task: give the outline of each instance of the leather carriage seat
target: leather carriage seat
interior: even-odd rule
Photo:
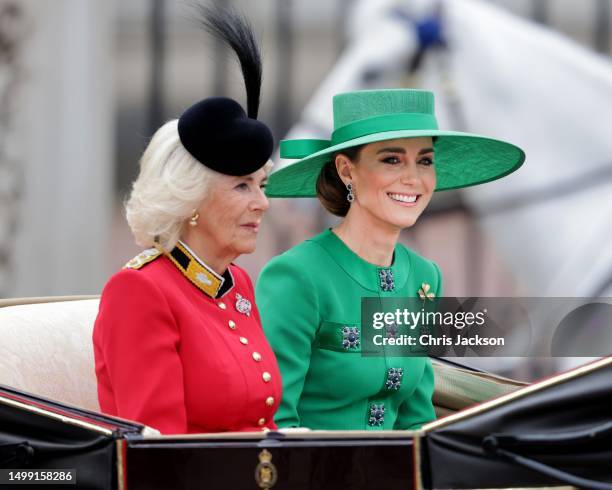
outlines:
[[[81,408],[99,411],[94,363],[92,339],[93,326],[98,310],[99,298],[95,296],[81,297],[30,298],[7,300],[0,300],[0,384]],[[450,414],[469,406],[515,390],[526,384],[487,373],[475,372],[457,365],[434,360],[435,384],[434,403],[438,417]]]
[[[99,411],[93,353],[92,332],[98,310],[99,298],[90,296],[86,297],[33,298],[0,300],[0,384],[81,408]]]

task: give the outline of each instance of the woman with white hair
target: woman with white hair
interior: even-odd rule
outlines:
[[[144,423],[168,434],[231,431],[248,431],[275,428],[273,417],[281,396],[281,381],[275,358],[262,331],[251,282],[246,272],[232,262],[241,254],[254,252],[260,222],[269,205],[264,193],[273,145],[270,131],[257,117],[261,79],[261,60],[248,21],[231,12],[219,10],[205,12],[204,26],[232,46],[240,60],[247,90],[248,113],[233,99],[218,97],[206,98],[186,110],[179,119],[166,123],[154,135],[141,160],[140,171],[126,206],[128,222],[138,244],[149,248],[129,262],[124,269],[113,276],[104,288],[93,335],[99,401],[103,412]]]

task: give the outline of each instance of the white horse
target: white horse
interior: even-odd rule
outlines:
[[[327,138],[331,132],[331,99],[336,92],[403,85],[420,86],[435,91],[437,104],[436,111],[441,128],[469,131],[510,141],[525,149],[528,159],[520,170],[502,180],[456,192],[476,218],[478,226],[496,246],[499,254],[520,285],[521,295],[537,297],[572,297],[612,296],[612,145],[612,63],[555,32],[479,0],[414,1],[388,0],[363,0],[357,2],[348,23],[349,39],[348,47],[306,106],[299,122],[291,130],[287,138]],[[447,47],[426,52],[416,78],[406,79],[406,68],[419,50],[415,29],[404,17],[393,14],[399,7],[416,19],[441,8]],[[540,317],[533,319],[538,326],[545,323],[547,313],[544,307]],[[315,204],[305,203],[306,208],[311,212]],[[564,365],[584,362],[577,358]],[[517,364],[516,360],[507,359],[508,365]],[[494,368],[481,361],[481,367]]]
[[[331,131],[331,98],[337,92],[405,84],[405,68],[418,49],[415,30],[392,10],[402,8],[416,18],[441,5],[448,49],[427,52],[418,79],[409,80],[435,92],[440,128],[463,130],[511,141],[526,150],[527,162],[514,174],[496,182],[459,191],[521,284],[521,293],[534,296],[612,296],[612,149],[612,62],[547,28],[532,23],[491,4],[476,0],[432,1],[362,0],[356,4],[348,23],[350,41],[345,52],[306,106],[299,121],[286,137],[328,137]]]

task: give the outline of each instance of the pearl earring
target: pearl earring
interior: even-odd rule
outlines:
[[[197,226],[197,221],[199,218],[199,212],[198,214],[194,208],[193,214],[189,220],[189,225],[193,227]]]

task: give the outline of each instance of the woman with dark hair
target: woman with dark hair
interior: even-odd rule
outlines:
[[[254,252],[260,222],[269,205],[264,192],[273,144],[270,130],[257,119],[261,80],[260,55],[247,20],[227,10],[205,10],[205,27],[233,47],[241,64],[247,90],[247,112],[234,100],[221,97],[206,98],[187,109],[180,118],[164,124],[154,135],[140,162],[140,172],[126,206],[127,220],[138,244],[148,248],[108,281],[103,291],[93,337],[99,400],[102,412],[141,422],[169,434],[274,429],[273,416],[281,397],[281,383],[275,357],[262,331],[251,282],[246,272],[232,262],[241,254]]]
[[[277,357],[283,379],[283,398],[275,419],[279,427],[308,427],[314,429],[415,429],[435,418],[432,400],[434,378],[431,363],[426,356],[391,357],[384,348],[380,356],[362,356],[361,298],[416,298],[427,301],[443,294],[439,266],[397,242],[401,231],[414,225],[436,191],[478,184],[499,178],[517,169],[524,161],[523,151],[508,143],[469,134],[438,130],[433,110],[433,94],[425,91],[397,89],[343,93],[334,97],[334,130],[331,140],[297,140],[281,142],[281,156],[300,160],[270,175],[268,197],[318,197],[326,209],[341,218],[338,225],[298,245],[270,261],[261,273],[256,287],[256,299],[262,313],[263,327]],[[386,338],[406,333],[404,327],[385,329]]]

